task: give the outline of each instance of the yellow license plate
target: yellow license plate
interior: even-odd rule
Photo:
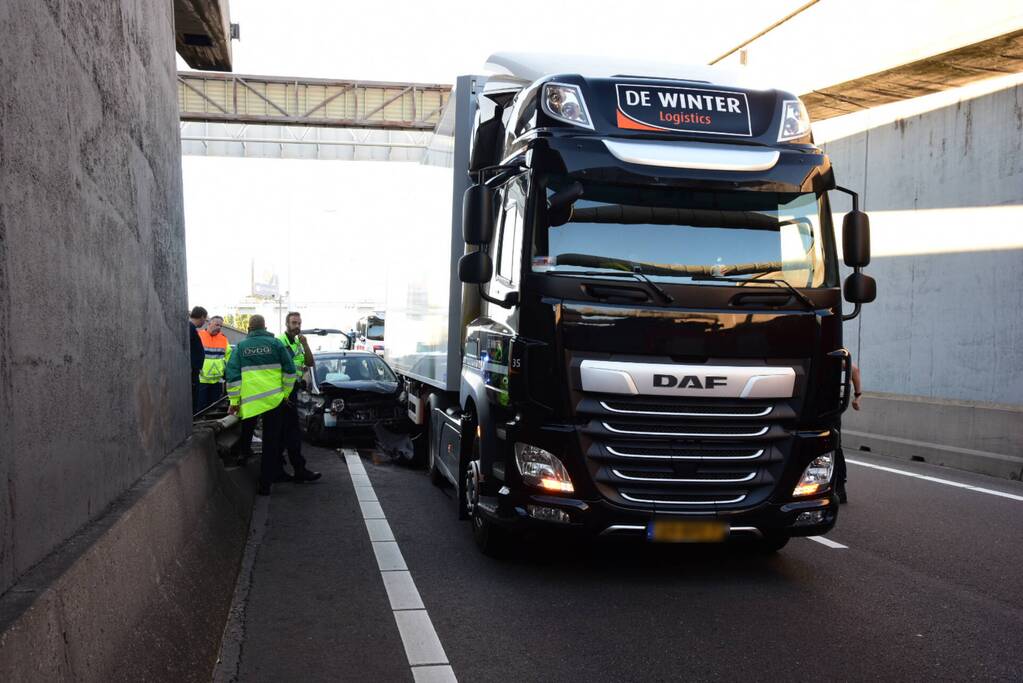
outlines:
[[[647,539],[653,542],[666,543],[713,543],[725,541],[730,529],[726,523],[714,521],[651,520],[647,529]]]

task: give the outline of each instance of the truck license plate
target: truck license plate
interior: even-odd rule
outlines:
[[[647,537],[649,541],[663,543],[684,543],[688,542],[699,543],[710,543],[723,542],[728,535],[729,529],[727,524],[715,521],[706,521],[672,520],[654,519],[648,524]]]

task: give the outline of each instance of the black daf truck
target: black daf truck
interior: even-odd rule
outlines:
[[[419,425],[432,480],[456,487],[460,509],[484,552],[494,551],[517,533],[559,531],[667,542],[744,540],[765,551],[779,550],[791,536],[824,534],[834,526],[838,511],[832,486],[841,414],[849,403],[851,359],[843,344],[842,323],[875,297],[875,282],[859,270],[869,262],[868,222],[853,193],[837,186],[828,157],[813,144],[807,112],[796,95],[778,90],[742,87],[708,69],[556,65],[522,56],[494,55],[491,76],[460,77],[426,162],[448,169],[452,210],[423,243],[417,267],[390,268],[406,280],[388,285],[388,359],[404,379],[409,415]],[[842,229],[843,259],[852,272],[841,282],[828,193],[853,195]],[[853,310],[843,314],[843,293]]]

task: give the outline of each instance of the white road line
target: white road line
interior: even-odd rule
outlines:
[[[939,478],[915,473],[846,458],[847,463],[906,476],[955,487],[1019,501],[1023,501],[1023,496],[985,488]]]
[[[373,543],[373,548],[380,571],[407,570],[407,566],[396,542],[377,542]]]
[[[354,449],[342,449],[373,549],[396,624],[416,683],[458,683],[454,673],[448,662],[445,652],[403,557],[358,454]]]
[[[387,519],[381,507],[378,502],[360,502],[359,504],[364,519]]]
[[[382,572],[382,576],[392,610],[426,609],[409,572],[405,571],[388,571]]]
[[[421,666],[412,668],[415,683],[455,683],[456,681],[452,668],[446,664],[439,666]]]
[[[371,541],[375,542],[394,541],[393,533],[386,519],[364,519]]]
[[[848,546],[836,542],[822,536],[806,536],[808,540],[814,541],[830,548],[837,549],[848,549]]]
[[[393,612],[405,649],[410,666],[426,664],[447,664],[447,658],[428,614],[425,610],[406,610]]]
[[[357,500],[360,502],[378,502],[374,489],[370,486],[356,486],[355,489]]]

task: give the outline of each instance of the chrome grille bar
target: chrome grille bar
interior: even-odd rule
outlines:
[[[606,410],[614,413],[627,414],[665,416],[692,417],[703,417],[707,418],[726,417],[760,417],[768,415],[772,411],[773,406],[764,407],[761,412],[753,413],[707,412],[661,411],[633,409],[625,410],[612,407],[605,401],[601,401],[600,405]]]
[[[755,471],[748,474],[740,478],[725,478],[721,479],[705,478],[684,478],[650,477],[639,477],[624,474],[616,469],[612,469],[613,474],[621,479],[633,481],[644,481],[674,483],[733,483],[746,482],[752,480],[756,475]]]
[[[657,432],[641,431],[640,429],[630,430],[616,429],[604,421],[602,424],[604,428],[614,433],[663,437],[668,436],[697,437],[730,438],[740,438],[761,436],[767,433],[770,427],[768,424],[756,431],[745,433],[730,433],[724,434],[718,433],[696,432],[669,432],[665,431]]]
[[[737,456],[727,456],[705,455],[701,456],[691,455],[655,455],[637,454],[621,452],[610,446],[606,446],[607,451],[613,455],[623,457],[645,459],[698,460],[722,461],[741,460],[750,460],[758,458],[764,453],[764,449],[759,449],[751,455]]]
[[[650,504],[677,505],[706,505],[729,504],[739,503],[746,498],[746,493],[732,499],[705,501],[677,501],[659,500],[636,498],[623,492],[619,491],[620,496],[628,500],[634,502]]]

